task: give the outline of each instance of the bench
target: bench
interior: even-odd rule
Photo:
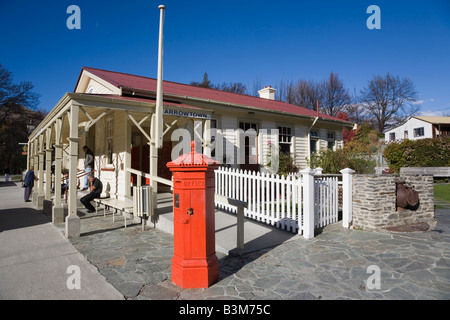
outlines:
[[[125,221],[125,229],[127,226],[127,214],[133,215],[133,204],[132,202],[117,200],[119,199],[107,198],[98,198],[93,200],[97,204],[96,208],[96,212],[98,215],[98,207],[99,205],[103,205],[104,211],[104,216],[106,216],[106,209],[114,209],[113,212],[113,222],[115,222],[115,211],[119,211],[123,214]]]

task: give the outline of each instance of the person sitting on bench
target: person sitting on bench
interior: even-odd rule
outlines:
[[[81,203],[88,209],[88,213],[92,213],[95,212],[95,209],[90,202],[97,198],[100,198],[102,192],[103,186],[102,182],[98,179],[92,174],[88,174],[88,179],[91,185],[90,189],[90,193],[80,199]]]

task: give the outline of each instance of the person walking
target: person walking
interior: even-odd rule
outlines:
[[[83,145],[83,150],[85,153],[85,159],[84,163],[85,169],[85,176],[84,185],[81,191],[84,191],[88,189],[88,185],[89,181],[88,176],[90,172],[94,169],[95,156],[93,152],[89,149],[89,147],[85,145],[84,147]]]
[[[7,168],[9,167],[5,168],[4,172],[5,176],[5,181],[8,182],[9,182],[10,177],[10,173],[11,173],[9,168]]]
[[[95,212],[95,209],[90,202],[97,198],[100,198],[103,189],[103,185],[101,181],[95,177],[92,173],[88,175],[89,182],[91,183],[90,193],[80,199],[81,203],[85,206],[88,211],[88,213],[92,213]]]
[[[39,180],[36,176],[35,178],[34,170],[34,166],[30,166],[30,168],[28,172],[26,174],[24,181],[24,185],[25,189],[24,194],[24,198],[25,202],[30,202],[29,198],[32,192],[32,190],[34,186],[34,182]]]

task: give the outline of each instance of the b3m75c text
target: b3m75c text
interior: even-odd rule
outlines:
[[[226,315],[270,315],[270,305],[224,305],[223,308],[223,314]]]

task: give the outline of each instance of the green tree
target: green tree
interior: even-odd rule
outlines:
[[[215,84],[217,85],[212,84],[208,77],[208,74],[205,72],[203,76],[203,80],[200,82],[191,82],[190,85],[191,85],[203,88],[216,89],[222,91],[233,93],[243,94],[247,94],[247,89],[245,85],[241,83],[238,82],[230,83],[225,82],[221,84]]]
[[[208,78],[208,75],[206,71],[203,76],[203,80],[200,82],[191,82],[190,85],[191,85],[203,88],[214,88],[214,87],[211,82]]]

